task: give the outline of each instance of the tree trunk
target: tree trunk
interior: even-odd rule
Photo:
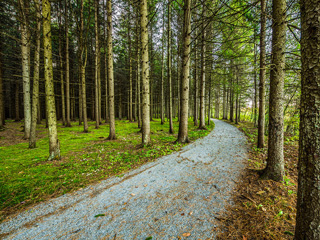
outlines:
[[[225,82],[223,82],[223,119],[227,119],[227,95],[226,86]]]
[[[106,42],[107,38],[106,31],[106,21],[104,21],[104,62],[105,80],[105,122],[108,123],[109,121],[109,116],[108,91],[108,69],[107,65],[108,61],[107,56],[107,46]],[[104,19],[106,19],[106,11],[105,0],[104,3]]]
[[[3,86],[2,69],[2,44],[1,40],[3,39],[0,39],[0,131],[4,126],[4,121],[5,119],[4,114],[4,110],[3,93]]]
[[[109,101],[109,135],[108,140],[112,140],[116,139],[115,128],[115,114],[114,107],[115,109],[114,102],[114,82],[113,61],[113,56],[112,35],[112,0],[107,0],[107,39],[108,53],[107,51],[108,57],[108,85],[109,95],[108,93]]]
[[[258,140],[257,147],[260,148],[264,148],[264,144],[265,124],[265,87],[266,63],[266,45],[265,41],[266,37],[266,0],[261,0],[261,23],[260,44],[260,72],[259,93],[259,107],[258,128]]]
[[[206,13],[205,9],[206,9],[205,5],[203,3],[202,18],[202,34],[201,53],[201,72],[200,91],[200,118],[199,129],[206,129],[205,122],[205,89],[206,71],[205,61],[206,49],[206,32],[205,25],[206,23],[204,18],[205,18]]]
[[[301,25],[302,33],[301,37],[302,77],[301,102],[300,119],[299,159],[298,168],[299,172],[298,181],[298,191],[297,212],[295,238],[297,240],[303,239],[314,240],[320,239],[320,204],[320,185],[319,181],[320,171],[320,163],[319,159],[320,153],[320,128],[319,124],[320,120],[320,74],[320,64],[319,60],[320,52],[320,29],[319,25],[320,9],[320,0],[310,0],[312,1],[300,0],[301,16]]]
[[[65,47],[65,60],[66,62],[65,69],[66,91],[66,127],[71,127],[70,116],[70,74],[69,70],[70,66],[69,61],[69,38],[68,13],[68,8],[69,0],[65,0],[65,36],[66,40]]]
[[[194,126],[198,126],[198,50],[197,52],[198,47],[198,45],[197,47],[198,42],[197,38],[196,38],[195,42],[195,55],[194,79],[194,97],[193,102],[194,100],[194,111],[193,116]],[[197,37],[197,29],[196,30],[196,37]]]
[[[162,35],[162,49],[161,70],[161,97],[160,101],[161,107],[161,115],[160,113],[161,119],[161,125],[163,125],[165,121],[164,113],[165,109],[164,89],[164,51],[165,33],[165,29],[164,24],[165,22],[163,18]],[[163,10],[163,16],[164,14],[165,10],[164,12]]]
[[[268,150],[267,165],[263,173],[263,178],[271,179],[277,181],[282,181],[284,176],[284,167],[283,144],[283,93],[285,73],[284,71],[285,65],[285,51],[286,29],[286,0],[273,0],[273,14],[272,12],[273,21],[272,30],[273,28],[272,41],[272,55],[270,75],[270,86],[269,109],[269,127]]]
[[[188,142],[188,125],[189,93],[189,89],[190,67],[190,53],[191,31],[191,0],[184,0],[184,14],[183,37],[183,54],[182,65],[181,74],[182,72],[181,81],[181,90],[180,99],[181,103],[180,104],[181,109],[180,110],[179,125],[178,142],[183,143]]]
[[[84,7],[84,0],[81,0],[80,21],[81,26],[80,31],[80,72],[81,86],[80,84],[81,90],[81,95],[82,115],[84,126],[84,132],[87,133],[88,131],[87,109],[86,94],[86,73],[87,55],[86,36],[84,36],[84,30],[85,32],[84,25],[84,19],[83,15]],[[81,119],[80,122],[81,124]]]
[[[47,117],[48,121],[49,139],[49,155],[48,160],[60,159],[60,149],[59,142],[57,134],[57,125],[54,92],[53,76],[52,55],[51,30],[51,6],[49,0],[42,0],[42,7],[43,25],[44,47],[44,57],[45,79],[46,105]]]
[[[59,5],[59,14],[58,21],[59,19],[59,54],[60,72],[60,77],[61,93],[61,97],[62,105],[61,103],[62,109],[62,125],[64,125],[66,124],[65,113],[65,99],[64,80],[64,74],[63,59],[62,55],[63,57],[62,49],[63,51],[62,44],[63,40],[62,23],[62,12],[61,1],[63,0],[60,0]]]
[[[257,52],[256,35],[256,30],[254,30],[254,69],[253,67],[254,73],[254,97],[253,102],[254,100],[253,106],[254,115],[253,117],[254,125],[256,128],[257,124],[257,117],[258,101],[257,84],[257,72],[256,68],[257,64]]]
[[[129,102],[128,100],[129,108],[129,121],[132,122],[133,122],[133,85],[132,68],[132,62],[131,45],[132,47],[131,38],[131,17],[130,10],[129,8],[129,13],[128,30],[128,34],[129,50],[128,48],[129,56]]]
[[[36,146],[36,130],[38,114],[37,115],[38,110],[39,98],[39,76],[40,60],[40,56],[41,24],[41,15],[40,6],[41,2],[38,0],[34,1],[34,2],[36,10],[36,46],[34,58],[34,68],[33,89],[32,104],[31,127],[29,143],[29,148],[35,148]]]
[[[98,8],[99,0],[94,0],[95,14],[95,117],[96,123],[95,128],[98,129],[100,124],[100,118],[101,108],[99,108],[99,103],[101,99],[100,96],[101,92],[100,85],[100,53],[99,34],[98,15]]]
[[[28,23],[28,19],[27,15],[28,11],[25,0],[19,0],[19,4],[21,20],[21,40],[22,62],[23,85],[24,107],[24,139],[29,139],[30,135],[31,121],[31,107],[30,86],[30,70],[29,66],[30,60],[30,49],[29,36]]]
[[[20,82],[16,81],[15,86],[15,120],[16,122],[20,121],[20,110],[19,105],[20,107],[19,92],[19,83]]]
[[[172,91],[172,81],[171,66],[172,68],[171,43],[172,39],[171,38],[171,1],[168,1],[168,28],[167,51],[167,66],[168,64],[167,69],[168,86],[169,96],[168,95],[169,110],[169,133],[172,134],[174,133],[173,124],[173,109],[172,111],[173,106]]]
[[[149,60],[148,51],[148,30],[147,26],[148,22],[147,14],[148,16],[147,5],[147,0],[140,0],[141,31],[141,35],[142,55],[141,53],[142,61],[142,145],[146,145],[151,142],[150,133],[150,113],[149,86],[149,68],[148,64]]]

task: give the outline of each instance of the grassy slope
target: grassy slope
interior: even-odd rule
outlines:
[[[61,148],[62,160],[49,162],[46,160],[48,153],[48,136],[38,140],[36,149],[28,149],[28,142],[5,146],[0,147],[0,220],[6,215],[34,203],[39,202],[54,196],[58,196],[73,190],[79,189],[99,180],[105,179],[113,175],[118,175],[137,167],[144,163],[178,150],[183,146],[180,144],[173,144],[178,134],[168,135],[168,123],[161,125],[159,119],[157,119],[151,123],[152,141],[152,145],[143,148],[139,147],[141,140],[141,134],[138,132],[137,123],[129,123],[126,121],[116,121],[116,130],[117,140],[113,141],[106,141],[109,132],[109,128],[107,124],[101,125],[99,129],[94,129],[94,122],[89,122],[89,134],[82,133],[84,127],[74,123],[72,128],[65,128],[59,125],[58,130]],[[189,126],[189,139],[192,141],[203,136],[207,135],[214,126],[213,122],[208,131],[204,130],[198,131],[190,119]],[[176,133],[178,132],[178,123],[175,122],[174,127]],[[46,131],[43,125],[39,125],[39,130]],[[16,125],[18,128],[22,124]]]

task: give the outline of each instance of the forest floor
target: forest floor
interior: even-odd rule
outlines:
[[[236,126],[246,134],[249,144],[251,145],[246,172],[238,184],[237,189],[233,198],[234,203],[228,207],[228,215],[222,219],[222,231],[217,239],[241,239],[245,240],[262,239],[278,240],[283,239],[293,239],[295,225],[296,211],[297,186],[298,170],[297,172],[298,152],[298,142],[297,136],[292,136],[285,134],[284,150],[285,162],[285,178],[283,182],[277,182],[270,180],[263,180],[259,179],[258,171],[264,168],[266,164],[267,148],[261,150],[256,148],[257,142],[257,129],[252,123],[244,122]]]
[[[209,135],[182,148],[182,150],[158,159],[117,177],[112,177],[88,187],[36,205],[28,210],[7,218],[0,224],[0,234],[6,239],[46,239],[50,238],[59,239],[149,239],[213,239],[219,231],[219,223],[224,217],[225,207],[231,203],[237,181],[245,169],[248,148],[245,137],[238,129],[222,121],[215,120],[215,128]]]
[[[117,139],[113,141],[107,141],[109,130],[108,124],[102,124],[99,129],[95,129],[95,122],[89,122],[89,133],[83,133],[83,127],[76,122],[72,122],[72,127],[68,128],[62,126],[60,121],[58,125],[58,137],[60,142],[62,159],[58,161],[47,161],[48,153],[48,141],[47,130],[44,124],[39,124],[37,128],[38,140],[36,149],[28,149],[28,140],[23,140],[23,122],[7,121],[4,131],[0,131],[0,221],[10,214],[18,212],[33,204],[74,191],[112,176],[119,176],[131,169],[135,169],[147,162],[153,161],[157,158],[171,153],[180,150],[183,145],[174,143],[178,134],[168,134],[169,126],[168,121],[162,126],[158,118],[151,122],[151,132],[152,144],[144,148],[140,148],[141,136],[136,122],[130,123],[124,120],[116,120],[116,131]],[[213,123],[205,130],[198,130],[190,119],[189,126],[189,139],[193,141],[207,135],[214,127]],[[178,133],[178,125],[175,118],[174,125],[175,133]]]

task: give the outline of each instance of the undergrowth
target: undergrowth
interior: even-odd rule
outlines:
[[[48,153],[48,139],[44,125],[39,125],[38,130],[44,137],[37,141],[37,148],[29,150],[27,141],[21,142],[22,134],[16,136],[18,144],[9,143],[0,147],[0,221],[9,214],[38,202],[70,192],[107,178],[111,176],[121,176],[125,172],[157,158],[171,153],[180,149],[183,145],[175,142],[177,134],[168,134],[168,122],[161,126],[160,119],[155,119],[151,124],[151,134],[152,144],[144,148],[140,147],[141,137],[137,124],[122,120],[116,120],[116,133],[117,139],[113,141],[106,140],[109,132],[108,124],[101,125],[99,129],[95,129],[95,122],[89,122],[89,133],[83,133],[83,127],[74,122],[72,127],[68,128],[58,125],[58,137],[60,142],[62,159],[58,161],[47,161]],[[190,119],[189,126],[189,139],[193,141],[208,134],[214,127],[213,121],[207,130],[198,130]],[[12,130],[21,128],[21,123],[8,122],[6,127]],[[175,120],[174,127],[175,133],[178,133],[178,124]]]

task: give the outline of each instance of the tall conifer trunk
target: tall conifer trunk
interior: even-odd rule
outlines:
[[[260,72],[259,93],[259,107],[258,128],[258,142],[257,147],[260,148],[264,148],[264,144],[265,124],[265,78],[266,72],[265,74],[266,68],[266,45],[265,41],[266,35],[266,0],[261,0],[261,22],[260,43]]]
[[[27,3],[23,0],[19,0],[19,4],[21,20],[21,41],[22,63],[23,86],[24,118],[24,137],[25,139],[29,139],[30,135],[31,121],[31,107],[30,86],[30,69],[29,65],[30,61],[30,44],[29,40],[28,19],[28,8],[26,7]]]
[[[169,125],[169,133],[174,133],[173,124],[173,110],[172,87],[172,69],[171,43],[172,39],[171,38],[171,1],[173,0],[168,0],[168,24],[167,28],[168,33],[167,46],[167,66],[168,90],[168,95],[169,93],[168,100],[169,104],[168,105]]]
[[[190,67],[190,53],[191,31],[191,0],[184,0],[184,14],[183,37],[183,52],[182,65],[181,74],[182,72],[181,81],[181,93],[180,98],[181,104],[180,103],[181,110],[180,108],[179,127],[178,142],[184,143],[189,141],[188,138],[188,119],[189,111],[188,113],[189,107],[189,89]]]
[[[109,135],[108,140],[113,140],[116,138],[115,127],[115,119],[114,92],[114,82],[113,61],[113,55],[112,34],[112,0],[107,0],[107,44],[108,48],[107,52],[108,56],[108,85],[109,95],[108,93],[109,101]],[[121,104],[119,107],[121,108]]]
[[[205,19],[206,13],[206,8],[205,4],[203,4],[202,17],[202,33],[201,52],[201,66],[200,93],[200,118],[199,129],[206,129],[205,122],[205,90],[206,72],[205,60],[206,54],[206,31],[205,27],[206,23],[204,17]]]
[[[49,156],[48,160],[60,159],[60,147],[57,134],[57,128],[56,111],[54,93],[53,73],[52,56],[51,30],[51,6],[49,0],[42,0],[42,6],[43,26],[44,48],[44,58],[45,80],[46,106],[49,136]]]
[[[142,145],[146,145],[151,142],[150,133],[150,111],[149,88],[149,68],[148,64],[149,60],[148,47],[148,21],[147,14],[148,16],[147,5],[147,0],[140,0],[141,32],[141,45],[142,52],[141,56],[142,64],[142,70],[141,68],[142,74]]]
[[[270,77],[270,86],[269,109],[269,128],[268,149],[267,164],[262,177],[278,181],[282,181],[284,176],[284,167],[283,144],[284,137],[283,136],[283,127],[284,123],[283,116],[283,93],[285,73],[284,71],[285,65],[285,51],[286,29],[286,0],[273,0],[273,11],[272,15],[273,21],[272,27],[273,31],[272,36],[272,55]]]
[[[41,30],[41,17],[40,2],[39,0],[35,0],[34,3],[35,3],[36,13],[36,45],[34,59],[34,69],[33,86],[32,107],[31,123],[31,127],[29,143],[29,148],[35,148],[36,146],[36,130],[38,114],[37,115],[38,110],[39,98],[39,79],[40,57],[40,52]]]
[[[298,168],[299,172],[298,181],[298,189],[297,212],[295,236],[295,240],[305,239],[312,240],[316,240],[320,239],[320,184],[319,180],[320,172],[320,128],[319,124],[320,120],[320,64],[319,58],[320,54],[320,0],[300,0],[301,16],[301,26],[302,30],[301,41],[302,72],[301,73],[302,79],[301,98],[300,121],[299,148],[299,159]]]

